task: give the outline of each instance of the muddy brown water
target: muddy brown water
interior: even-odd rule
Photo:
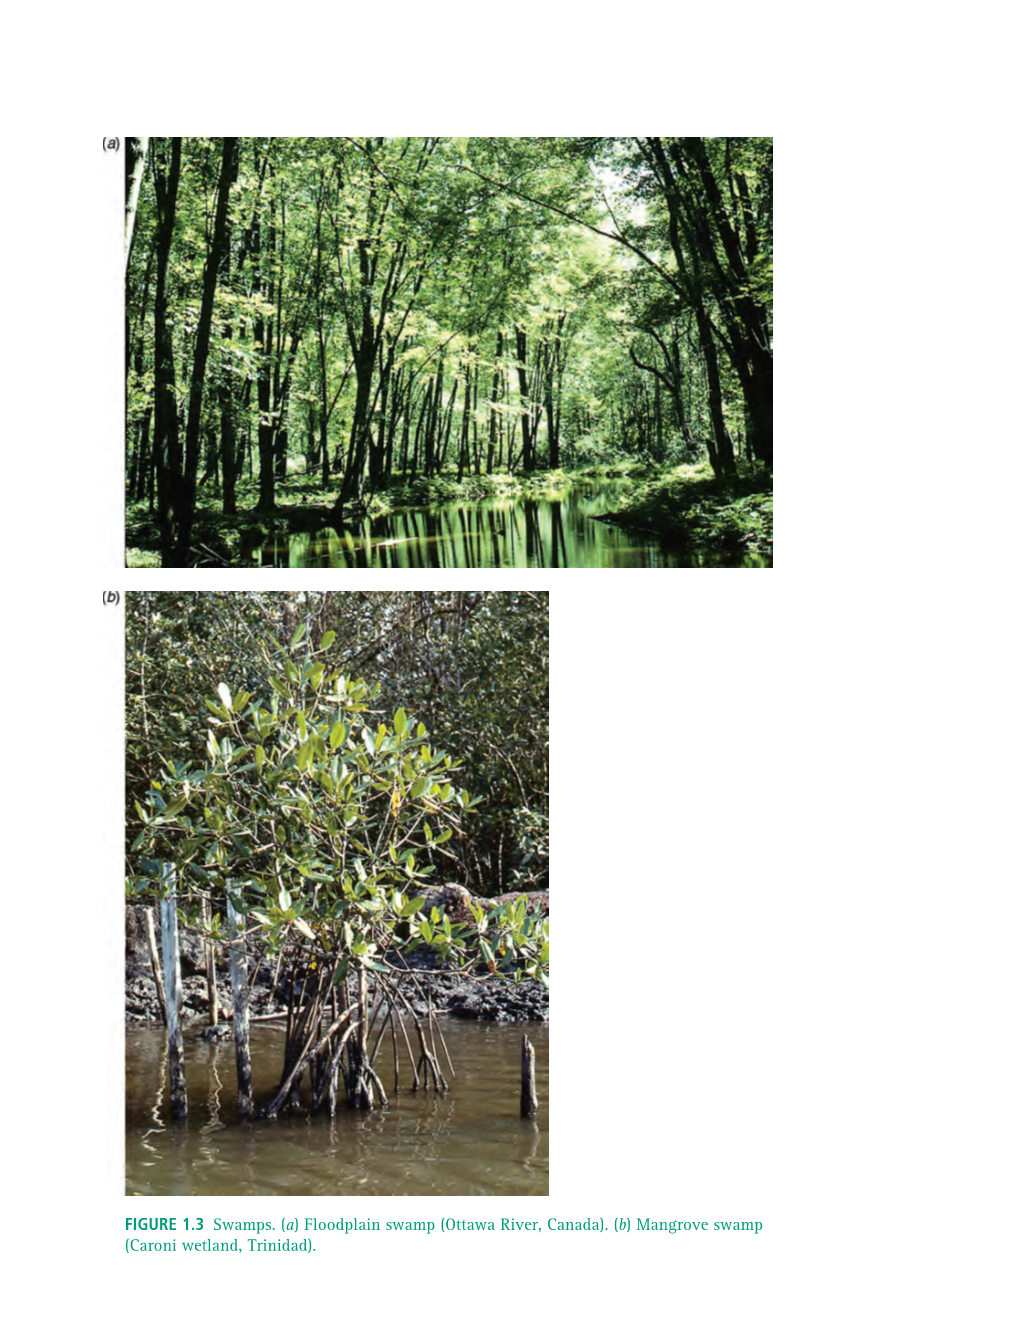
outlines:
[[[164,1030],[129,1028],[126,1034],[126,1194],[133,1196],[412,1196],[539,1196],[548,1194],[549,1152],[548,1025],[511,1026],[443,1019],[443,1031],[456,1072],[449,1094],[400,1092],[387,1108],[364,1113],[341,1108],[336,1118],[299,1116],[247,1123],[236,1119],[234,1049],[232,1043],[206,1043],[189,1031],[185,1035],[185,1058],[189,1095],[189,1119],[175,1124],[169,1117]],[[277,1086],[282,1058],[282,1030],[255,1026],[251,1035],[255,1100],[265,1100]],[[521,1038],[525,1033],[535,1047],[540,1108],[536,1122],[519,1118]],[[390,1092],[392,1068],[380,1055],[383,1083]]]

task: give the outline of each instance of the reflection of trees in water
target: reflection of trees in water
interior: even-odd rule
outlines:
[[[550,502],[550,518],[552,530],[552,542],[551,565],[556,567],[569,565],[563,522],[562,503],[557,500]]]
[[[415,565],[440,568],[442,564],[440,553],[440,540],[442,536],[442,515],[426,508],[425,513],[411,512],[411,526],[417,542],[409,546],[412,557],[416,559]],[[424,519],[424,542],[419,527],[419,519],[422,515]]]
[[[506,513],[503,527],[497,527],[495,510],[490,508],[487,513],[488,521],[489,546],[492,552],[492,567],[500,567],[503,562],[501,555],[504,531],[506,531],[506,539],[512,543],[515,532],[515,525],[512,518],[515,513]],[[511,556],[510,565],[514,564]]]
[[[501,567],[745,566],[766,565],[765,561],[737,553],[694,553],[663,549],[655,540],[591,519],[615,506],[622,492],[622,481],[606,481],[577,487],[556,497],[464,503],[398,511],[336,532],[268,539],[261,553],[262,566],[438,569]]]
[[[473,568],[478,565],[478,537],[472,529],[471,517],[472,513],[470,508],[459,507],[448,513],[448,517],[451,539],[455,548],[459,542],[461,556],[457,561],[462,567]],[[455,518],[458,529],[454,530],[454,519]]]
[[[517,1119],[520,1028],[477,1025],[454,1029],[459,1042],[451,1047],[458,1066],[458,1090],[449,1096],[403,1091],[385,1112],[342,1114],[332,1118],[284,1117],[270,1125],[238,1126],[229,1105],[221,1109],[220,1088],[232,1088],[232,1048],[226,1044],[189,1042],[190,1063],[208,1066],[208,1084],[193,1074],[191,1123],[176,1126],[164,1121],[162,1105],[167,1091],[164,1038],[157,1029],[147,1031],[129,1047],[127,1191],[142,1196],[224,1194],[445,1194],[470,1193],[541,1194],[548,1187],[548,1044],[544,1029],[534,1028],[540,1037],[539,1119]],[[254,1048],[253,1072],[261,1090],[275,1084],[280,1032],[262,1028]]]
[[[525,523],[525,542],[528,566],[540,567],[545,565],[544,548],[541,539],[539,524],[538,503],[526,500],[523,504]]]

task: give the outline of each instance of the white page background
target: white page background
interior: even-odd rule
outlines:
[[[707,105],[712,129],[781,127],[781,289],[787,340],[777,408],[784,444],[779,578],[714,571],[513,573],[342,573],[349,588],[549,588],[552,618],[553,889],[557,896],[551,1040],[551,1196],[547,1199],[126,1199],[123,1195],[122,607],[103,607],[102,592],[130,588],[337,588],[338,572],[128,573],[121,567],[121,161],[102,157],[102,131],[72,122],[46,158],[37,140],[16,150],[47,204],[15,225],[28,262],[16,278],[26,297],[25,339],[10,350],[16,443],[57,446],[72,481],[50,514],[16,485],[11,580],[32,574],[31,589],[11,602],[7,700],[12,712],[7,1007],[12,1032],[5,1114],[13,1259],[44,1321],[97,1309],[110,1322],[221,1315],[239,1302],[246,1314],[391,1321],[456,1313],[491,1323],[643,1320],[715,1325],[1014,1322],[1015,1234],[1004,1178],[1015,1171],[1015,860],[1004,850],[1015,813],[1015,649],[997,624],[1016,600],[1001,580],[961,573],[947,546],[930,544],[931,514],[889,501],[909,488],[902,404],[892,387],[875,386],[862,332],[875,321],[874,295],[834,267],[834,253],[859,274],[886,255],[830,209],[837,197],[859,218],[861,204],[837,190],[831,125],[801,120],[782,85],[774,102],[741,92],[754,59],[729,64],[691,27],[660,51],[638,14],[639,47],[559,28],[558,64],[534,25],[526,51],[492,65],[502,109],[467,127],[516,129],[681,124]],[[127,1255],[124,1219],[141,1214],[269,1219],[631,1219],[632,1233],[337,1235],[315,1255]],[[304,86],[291,67],[282,92],[263,89],[270,116],[289,112],[286,92],[302,86],[320,125],[356,100],[356,126],[407,128],[406,116],[464,127],[462,97],[485,104],[486,71],[450,60],[413,86],[414,43],[405,37],[382,85],[351,67],[354,51],[338,37],[339,76],[324,86],[314,38]],[[127,104],[155,116],[216,64],[188,65],[176,34],[161,65],[179,95],[144,77],[98,114],[119,118]],[[636,1219],[762,1221],[762,1233],[635,1233]],[[880,484],[862,430],[889,442]],[[927,418],[925,463],[953,445]],[[205,125],[228,114],[199,94]],[[898,346],[902,374],[914,368],[910,345]],[[259,104],[232,84],[234,105]]]

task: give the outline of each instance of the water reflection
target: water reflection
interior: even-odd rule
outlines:
[[[720,554],[693,554],[664,549],[655,537],[624,531],[594,519],[618,506],[624,481],[603,480],[580,484],[541,498],[503,498],[438,504],[427,508],[401,509],[382,517],[366,518],[342,529],[271,537],[251,558],[262,566],[424,569],[472,568],[766,566],[765,560]]]
[[[392,1095],[390,1108],[366,1113],[342,1111],[335,1118],[302,1116],[244,1123],[234,1113],[236,1073],[232,1046],[187,1038],[185,1048],[190,1117],[187,1122],[171,1123],[164,1118],[165,1035],[158,1029],[130,1030],[127,1035],[127,1089],[126,1191],[129,1195],[170,1196],[367,1194],[372,1195],[543,1195],[548,1193],[548,1027],[529,1024],[526,1031],[537,1052],[540,1113],[537,1122],[519,1119],[521,1028],[448,1020],[443,1025],[456,1072],[449,1095],[404,1092]],[[256,1099],[267,1097],[275,1086],[281,1060],[282,1032],[273,1028],[252,1028],[253,1075]]]

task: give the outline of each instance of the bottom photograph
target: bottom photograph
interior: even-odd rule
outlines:
[[[512,592],[132,593],[126,596],[126,1192],[129,1196],[304,1195],[535,1196],[549,1193],[548,596]]]

